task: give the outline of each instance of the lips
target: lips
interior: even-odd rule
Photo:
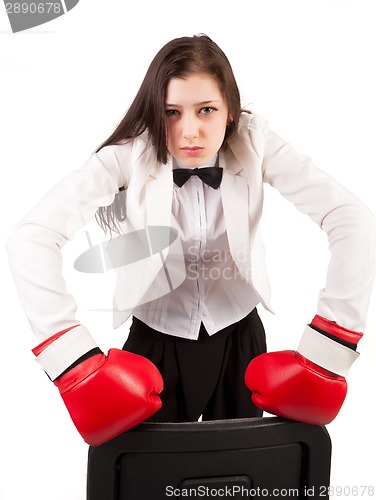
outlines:
[[[191,147],[185,147],[181,148],[181,151],[185,154],[189,156],[197,156],[202,153],[202,151],[205,149],[202,147],[198,146],[195,146]]]

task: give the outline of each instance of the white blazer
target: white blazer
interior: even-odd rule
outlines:
[[[243,113],[240,120],[238,131],[232,138],[226,151],[220,153],[220,165],[224,170],[220,188],[230,249],[233,258],[243,277],[252,284],[264,307],[270,311],[270,287],[265,263],[264,246],[259,233],[259,226],[263,205],[263,182],[274,187],[299,210],[305,213],[327,233],[332,256],[328,268],[325,288],[320,291],[317,313],[347,328],[360,331],[364,329],[374,276],[376,271],[376,222],[372,213],[351,193],[326,174],[314,166],[310,158],[301,155],[269,128],[267,122],[258,115]],[[67,293],[61,271],[61,247],[93,217],[98,207],[110,204],[121,186],[127,189],[127,220],[123,227],[123,231],[131,231],[155,225],[170,226],[173,187],[172,158],[165,165],[157,161],[155,151],[148,143],[148,135],[144,135],[123,144],[108,146],[93,154],[81,169],[74,171],[52,189],[26,216],[16,227],[8,241],[8,253],[18,293],[34,332],[41,341],[59,331],[77,324],[75,299]],[[144,266],[145,276],[139,276],[138,283],[128,283],[129,288],[139,287],[139,296],[145,293],[162,265],[159,258],[152,267]],[[115,319],[116,326],[122,323],[129,315],[129,310]]]

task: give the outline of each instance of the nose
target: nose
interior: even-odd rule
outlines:
[[[197,138],[199,134],[199,126],[197,118],[194,116],[188,115],[190,116],[186,116],[183,118],[182,129],[182,134],[185,139],[190,142],[191,142]]]

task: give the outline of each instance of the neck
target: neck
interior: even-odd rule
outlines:
[[[193,167],[194,168],[198,168],[211,167],[218,166],[219,154],[218,156],[218,152],[214,157],[204,164],[201,165],[197,167]],[[173,168],[192,168],[192,167],[188,167],[174,158],[173,159]]]

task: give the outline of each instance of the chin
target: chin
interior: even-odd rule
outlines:
[[[186,158],[187,157],[179,158],[181,157],[177,158],[177,159],[180,163],[188,168],[195,168],[203,166],[209,161],[206,157]]]

